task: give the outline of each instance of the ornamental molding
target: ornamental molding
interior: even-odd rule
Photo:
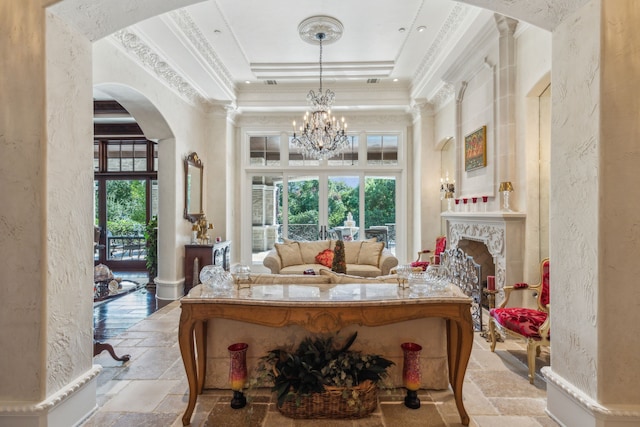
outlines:
[[[174,92],[187,101],[200,106],[206,106],[208,103],[191,84],[180,75],[174,68],[170,66],[162,56],[156,52],[136,34],[130,30],[121,30],[113,34],[113,37],[124,49],[131,56],[145,68],[151,71]]]
[[[542,368],[542,373],[546,380],[553,384],[568,396],[584,410],[596,415],[602,420],[609,418],[623,424],[636,421],[640,418],[640,411],[631,409],[613,408],[606,407],[590,398],[584,391],[580,390],[570,383],[564,378],[553,371],[549,365]],[[635,404],[629,408],[635,407]]]
[[[171,18],[193,46],[196,51],[201,55],[209,67],[213,70],[213,74],[217,77],[219,81],[227,93],[231,98],[235,97],[236,88],[231,74],[223,64],[211,45],[204,36],[190,14],[184,8],[169,14]]]
[[[426,74],[428,70],[432,68],[437,57],[442,51],[446,42],[458,29],[470,9],[469,6],[457,3],[441,27],[434,41],[431,45],[413,76],[413,80],[416,81]]]
[[[40,414],[49,411],[63,402],[96,377],[103,368],[99,365],[93,365],[93,367],[82,376],[78,378],[75,382],[68,385],[42,402],[34,404],[0,405],[0,414]]]
[[[444,106],[454,99],[455,92],[455,88],[453,84],[445,82],[436,93],[431,100],[434,107],[435,111],[438,111]]]
[[[504,226],[489,224],[467,223],[456,223],[450,225],[450,237],[452,246],[457,247],[460,240],[465,239],[479,241],[484,243],[491,254],[495,259],[503,254],[505,235],[505,231]]]

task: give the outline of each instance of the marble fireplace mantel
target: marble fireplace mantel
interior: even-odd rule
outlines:
[[[447,244],[449,248],[457,248],[460,241],[465,239],[483,242],[494,259],[496,282],[496,289],[500,290],[507,284],[517,283],[523,281],[524,249],[524,242],[526,214],[517,212],[447,212],[440,214],[446,221]]]

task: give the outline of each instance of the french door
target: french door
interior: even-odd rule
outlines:
[[[254,263],[260,263],[264,253],[272,248],[274,243],[285,239],[298,240],[338,239],[347,240],[359,240],[376,236],[390,248],[395,247],[396,189],[397,175],[380,176],[363,172],[356,174],[329,172],[306,174],[294,172],[288,172],[277,175],[255,175],[251,176],[252,188],[252,259]]]

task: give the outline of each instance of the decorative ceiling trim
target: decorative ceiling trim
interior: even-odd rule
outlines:
[[[436,93],[429,101],[434,105],[434,109],[437,111],[446,104],[450,101],[454,99],[455,91],[454,85],[450,83],[443,82],[442,86],[439,89]]]
[[[212,74],[217,78],[231,99],[235,98],[236,87],[230,73],[203,34],[188,12],[183,9],[169,13],[171,18],[193,46],[195,52],[199,53],[213,72]]]
[[[136,59],[146,68],[151,71],[174,91],[189,102],[202,105],[207,103],[206,99],[202,97],[198,91],[164,60],[164,58],[153,50],[150,46],[143,42],[140,37],[131,31],[125,29],[114,33],[113,37],[124,47],[126,51]]]
[[[436,58],[442,51],[446,43],[450,38],[452,34],[456,32],[459,26],[466,16],[470,8],[469,6],[456,3],[453,9],[446,20],[441,27],[434,41],[431,45],[413,76],[413,80],[416,81],[426,74],[428,70],[432,68]]]

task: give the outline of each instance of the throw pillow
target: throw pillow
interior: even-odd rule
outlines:
[[[284,244],[275,243],[274,246],[280,258],[281,262],[283,268],[294,265],[302,265],[303,261],[300,252],[299,244],[295,241],[294,243]]]
[[[384,247],[384,243],[382,242],[377,243],[365,241],[366,242],[362,242],[359,253],[358,258],[357,264],[362,265],[367,265],[378,266],[379,264],[381,253]]]
[[[317,254],[315,258],[316,263],[320,264],[331,269],[333,261],[334,257],[334,252],[330,249],[325,249]]]
[[[316,257],[318,253],[326,249],[329,249],[329,241],[325,240],[320,240],[318,241],[298,241],[300,249],[300,253],[304,264],[312,264],[316,263]]]

